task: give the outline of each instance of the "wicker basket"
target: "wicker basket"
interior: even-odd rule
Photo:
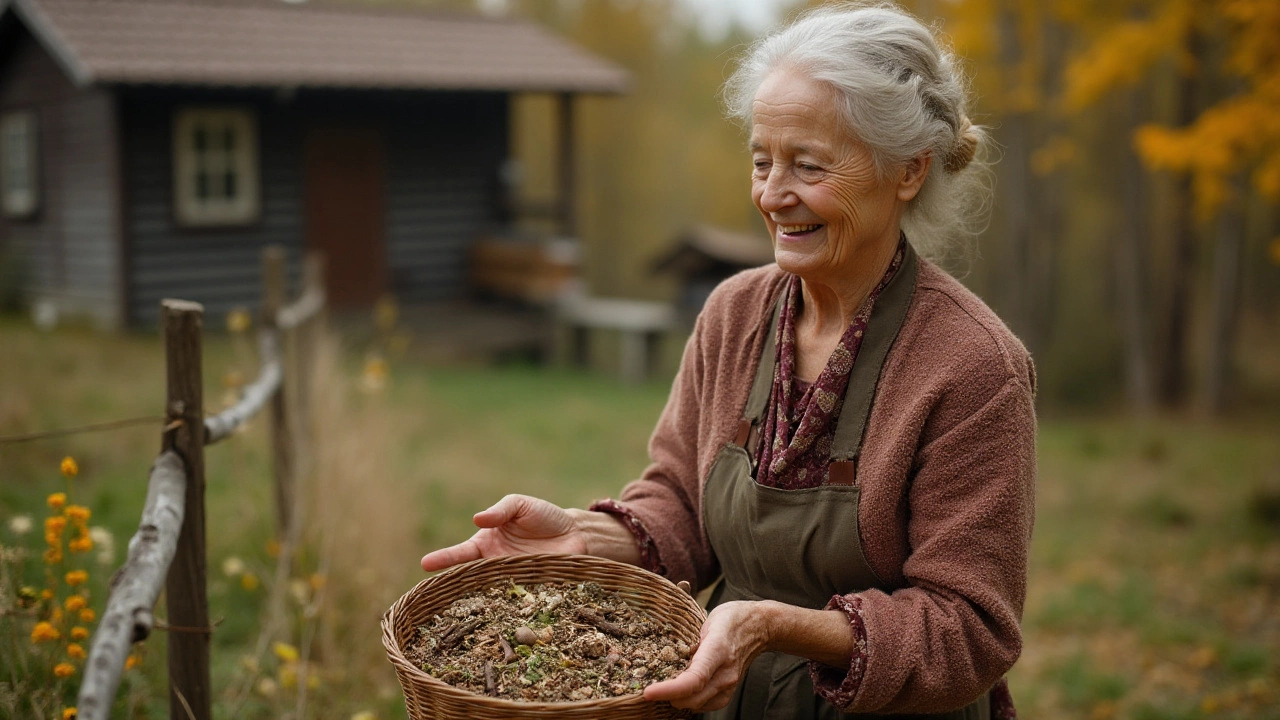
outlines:
[[[690,596],[665,579],[633,566],[590,556],[545,554],[490,558],[463,564],[419,583],[390,607],[381,620],[383,643],[402,685],[409,717],[413,720],[440,720],[528,718],[651,720],[692,717],[690,712],[676,709],[667,703],[648,702],[639,694],[561,703],[521,702],[480,695],[451,686],[425,673],[406,659],[402,647],[413,638],[417,627],[467,593],[490,587],[508,579],[521,584],[592,581],[617,594],[667,627],[672,634],[692,646],[698,639],[705,612]]]

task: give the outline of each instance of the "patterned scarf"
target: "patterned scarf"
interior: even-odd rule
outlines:
[[[788,284],[778,328],[775,372],[769,402],[765,412],[758,457],[757,482],[762,485],[788,490],[817,487],[827,483],[830,457],[836,427],[851,373],[876,299],[900,267],[905,256],[905,238],[901,238],[895,255],[881,280],[864,301],[834,350],[818,379],[812,385],[795,377],[796,355],[796,323],[801,297],[801,282],[799,276],[792,276]]]

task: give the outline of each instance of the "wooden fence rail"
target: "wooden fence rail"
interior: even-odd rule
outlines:
[[[203,306],[178,299],[161,302],[168,392],[161,452],[152,468],[139,528],[129,543],[128,558],[113,578],[102,620],[94,636],[78,697],[78,719],[105,720],[109,715],[132,644],[148,637],[155,624],[152,611],[165,582],[169,639],[170,718],[210,720],[212,699],[209,666],[211,631],[208,614],[204,497],[204,447],[229,437],[238,427],[268,406],[271,410],[273,473],[276,485],[278,534],[287,535],[291,516],[293,459],[295,455],[283,396],[287,371],[282,349],[281,332],[292,332],[299,341],[296,386],[301,394],[309,384],[310,354],[324,319],[323,259],[312,255],[305,260],[302,293],[294,303],[284,306],[284,252],[278,247],[267,247],[262,255],[264,284],[262,326],[258,338],[260,368],[257,378],[244,389],[240,402],[216,416],[203,418],[202,334]]]

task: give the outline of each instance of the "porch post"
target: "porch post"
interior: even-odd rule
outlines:
[[[558,95],[559,135],[558,141],[559,159],[559,218],[562,232],[567,237],[577,237],[575,205],[576,192],[573,93],[565,92]]]

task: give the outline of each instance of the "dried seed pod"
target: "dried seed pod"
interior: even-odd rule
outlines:
[[[516,628],[513,635],[516,643],[520,645],[534,646],[538,641],[538,636],[532,629],[527,626],[521,626]]]

